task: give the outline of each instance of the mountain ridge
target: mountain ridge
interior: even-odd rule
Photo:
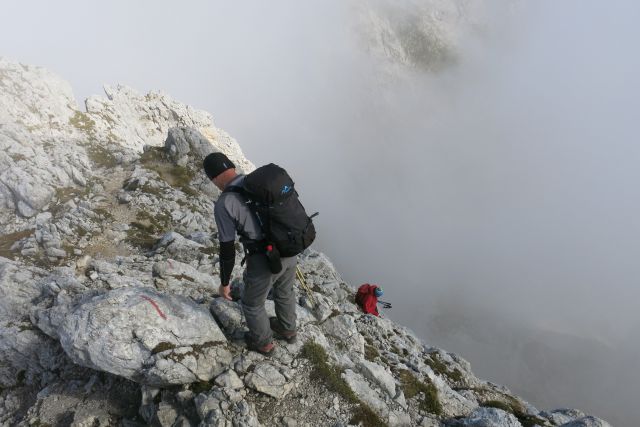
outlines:
[[[142,96],[127,86],[105,86],[105,97],[93,96],[85,100],[86,112],[78,108],[68,83],[44,69],[0,58],[0,215],[2,242],[0,246],[0,422],[7,425],[215,425],[336,425],[507,426],[609,426],[606,422],[576,410],[540,411],[503,387],[474,377],[468,362],[454,354],[424,344],[413,332],[387,319],[362,314],[353,303],[354,288],[344,281],[327,256],[311,249],[300,256],[300,266],[311,291],[298,286],[299,344],[280,344],[272,359],[247,351],[241,336],[246,328],[238,304],[217,298],[218,272],[212,202],[220,193],[200,170],[201,159],[210,151],[224,151],[244,173],[255,168],[232,137],[214,125],[211,115],[180,103],[157,91]],[[242,292],[242,268],[235,268],[232,293]]]

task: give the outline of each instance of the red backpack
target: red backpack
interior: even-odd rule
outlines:
[[[375,295],[375,290],[377,287],[376,285],[362,284],[358,289],[355,297],[355,301],[358,306],[362,309],[364,313],[372,314],[379,317],[379,313],[377,309],[378,299]]]

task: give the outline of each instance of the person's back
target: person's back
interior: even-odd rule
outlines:
[[[282,270],[275,274],[271,273],[266,254],[267,243],[264,239],[264,233],[258,219],[248,206],[246,198],[240,193],[228,190],[235,186],[240,186],[245,176],[236,174],[234,164],[222,153],[212,153],[203,160],[203,167],[207,175],[218,188],[223,191],[215,204],[214,213],[220,245],[220,281],[219,294],[226,299],[231,300],[229,281],[235,262],[235,237],[239,235],[245,251],[246,268],[243,275],[245,285],[241,299],[242,306],[249,330],[246,339],[249,348],[264,354],[269,354],[274,348],[272,330],[289,342],[294,342],[296,334],[295,294],[293,288],[297,263],[297,256],[281,258]],[[269,320],[264,305],[269,291],[273,287],[276,317]]]

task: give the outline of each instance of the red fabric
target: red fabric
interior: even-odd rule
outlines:
[[[379,313],[377,309],[378,299],[375,295],[375,290],[377,287],[376,285],[362,284],[358,289],[355,299],[356,303],[365,313],[374,315],[379,317]]]

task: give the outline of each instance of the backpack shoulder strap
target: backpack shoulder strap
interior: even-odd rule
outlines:
[[[242,194],[246,194],[246,192],[242,186],[232,185],[228,185],[223,191],[223,193],[231,192],[236,193]]]

